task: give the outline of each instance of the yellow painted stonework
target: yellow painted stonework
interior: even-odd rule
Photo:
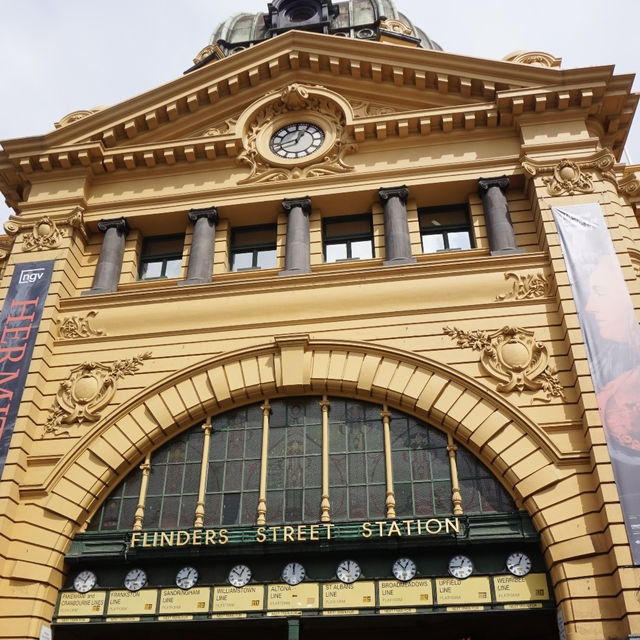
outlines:
[[[142,462],[148,452],[209,416],[262,399],[304,394],[334,394],[385,404],[439,427],[474,453],[497,477],[537,527],[550,580],[571,640],[598,640],[640,634],[639,569],[633,567],[573,301],[550,206],[600,201],[636,307],[640,305],[638,204],[640,192],[627,187],[640,169],[617,165],[635,103],[628,76],[612,77],[609,66],[577,71],[474,59],[394,44],[334,38],[313,33],[289,32],[225,59],[214,61],[156,90],[82,118],[39,138],[6,141],[0,154],[0,187],[15,211],[1,244],[4,298],[16,263],[54,258],[54,274],[0,488],[0,638],[39,638],[41,625],[50,625],[67,566],[63,560],[72,540],[124,476]],[[250,168],[236,159],[249,145],[251,119],[275,95],[296,83],[345,110],[344,134],[352,146],[342,157],[349,170],[319,175],[292,175],[273,181],[250,180]],[[445,325],[491,333],[509,325],[528,329],[546,346],[564,393],[541,402],[532,391],[501,393],[473,350],[458,347],[443,331]],[[98,421],[69,424],[68,434],[52,437],[44,428],[60,386],[84,362],[109,364],[151,353],[135,373],[122,377]],[[417,207],[460,204],[469,205],[475,249],[422,254]],[[376,258],[324,264],[321,222],[332,216],[372,213]],[[520,254],[492,256],[476,180],[504,175],[512,181],[507,196]],[[277,223],[277,268],[230,273],[229,246],[233,227]],[[384,219],[378,188],[407,185],[407,213],[415,264],[385,265]],[[287,218],[279,205],[284,198],[310,196],[311,273],[292,276],[278,275],[284,268]],[[88,296],[102,242],[99,220],[126,217],[129,227],[118,292]],[[186,212],[211,205],[218,208],[212,283],[184,286],[194,231]],[[145,236],[186,233],[180,279],[138,280],[140,250]],[[551,196],[544,180],[563,158],[586,166],[596,157],[610,159],[607,171],[589,166],[593,192]],[[548,277],[549,293],[520,299],[505,297],[512,287],[507,272]],[[24,239],[45,216],[54,221],[62,236],[59,247],[27,250]],[[382,94],[393,109],[384,115],[356,116],[350,104],[357,99],[375,103]],[[58,329],[64,317],[88,318],[95,334],[66,337]],[[205,137],[206,128],[230,118],[236,121],[227,132]],[[78,207],[81,222],[69,222]]]

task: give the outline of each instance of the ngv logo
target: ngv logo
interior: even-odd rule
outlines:
[[[41,268],[39,269],[30,269],[22,271],[19,278],[19,284],[28,283],[32,283],[36,282],[42,278],[44,274],[45,269]]]

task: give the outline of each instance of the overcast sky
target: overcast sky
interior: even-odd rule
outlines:
[[[233,12],[265,12],[267,0],[237,0],[228,3],[217,0],[111,0],[100,2],[81,0],[0,0],[0,140],[37,135],[53,130],[53,123],[72,111],[103,105],[112,105],[179,77],[192,63],[192,58],[207,44],[215,26]],[[563,58],[563,69],[615,64],[617,75],[640,72],[640,0],[538,0],[528,3],[503,0],[452,0],[443,3],[432,0],[396,0],[396,7],[449,52],[497,60],[516,50],[540,50]],[[626,149],[633,162],[640,164],[640,114],[636,115]],[[0,200],[0,222],[10,213]],[[640,91],[640,81],[636,79],[633,90]]]

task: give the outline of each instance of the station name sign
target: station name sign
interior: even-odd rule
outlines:
[[[461,523],[459,517],[395,520],[387,520],[356,523],[322,523],[291,525],[265,526],[240,529],[208,528],[156,531],[137,531],[130,534],[129,548],[153,548],[224,545],[231,544],[259,544],[320,541],[358,539],[381,539],[409,537],[456,536],[461,533]]]

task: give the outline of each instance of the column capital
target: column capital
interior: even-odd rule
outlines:
[[[505,175],[504,175],[500,177],[488,178],[479,178],[478,183],[478,192],[481,198],[485,194],[486,194],[489,189],[493,187],[498,187],[504,193],[510,185],[509,178]]]
[[[294,208],[301,208],[305,213],[309,213],[311,210],[311,199],[308,195],[303,197],[293,198],[287,198],[283,199],[282,203],[282,207],[286,212],[290,212]]]
[[[384,202],[388,201],[391,198],[398,198],[406,205],[409,193],[408,188],[404,185],[400,186],[387,188],[381,188],[378,190],[379,198]]]
[[[199,208],[192,208],[188,213],[188,218],[191,223],[195,224],[198,220],[202,218],[206,218],[210,223],[217,224],[219,217],[217,209],[214,205],[213,207]]]
[[[120,233],[127,235],[129,231],[129,227],[127,221],[123,216],[119,218],[109,219],[103,219],[98,222],[98,228],[101,232],[106,233],[109,228],[114,228]]]

